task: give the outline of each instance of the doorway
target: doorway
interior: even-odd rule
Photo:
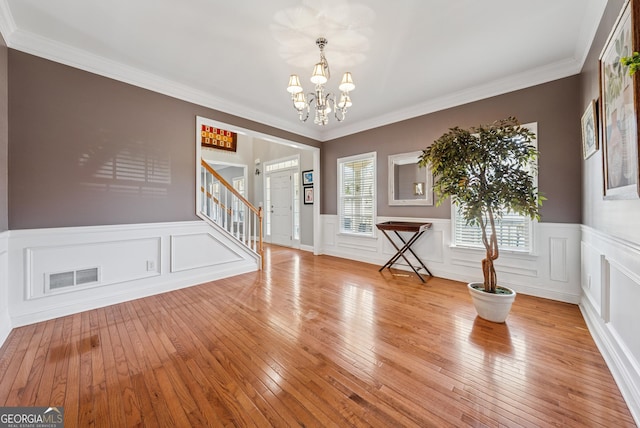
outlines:
[[[265,239],[273,244],[299,248],[300,244],[300,186],[298,182],[300,175],[299,170],[300,156],[292,156],[285,158],[281,158],[265,163],[264,168],[265,179],[264,184],[265,210]]]
[[[268,221],[272,205],[265,192],[267,176],[277,170],[267,170],[267,166],[284,159],[288,160],[294,157],[298,160],[294,168],[291,164],[289,194],[278,194],[283,199],[274,201],[281,205],[282,211],[273,213],[284,219],[282,229],[276,228],[276,240],[279,244],[307,250],[319,255],[321,230],[320,221],[320,148],[314,147],[247,129],[197,116],[196,121],[196,163],[198,170],[203,151],[201,146],[199,129],[203,125],[211,126],[237,133],[238,137],[237,152],[215,151],[216,158],[212,163],[222,163],[226,162],[251,166],[245,174],[245,189],[247,198],[254,206],[263,208],[263,233],[266,242],[271,242],[271,225]],[[314,170],[314,192],[316,196],[314,203],[303,205],[301,198],[302,186],[300,170]],[[199,172],[196,176],[196,214],[201,217],[201,178]],[[289,215],[287,216],[285,197],[292,201],[289,205]],[[275,177],[277,185],[284,185],[277,182],[280,177]]]

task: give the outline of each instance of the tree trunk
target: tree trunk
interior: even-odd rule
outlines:
[[[497,280],[496,272],[494,267],[493,258],[488,255],[482,261],[482,265],[484,280],[484,285],[485,291],[494,293],[496,292]]]
[[[492,211],[488,211],[489,222],[491,229],[491,233],[490,238],[487,238],[486,231],[487,223],[483,221],[480,222],[483,243],[486,251],[486,257],[482,261],[482,265],[484,280],[484,287],[486,292],[496,293],[497,277],[493,261],[497,259],[499,255],[497,236],[495,228],[495,220]]]

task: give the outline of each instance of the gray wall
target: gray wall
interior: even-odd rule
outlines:
[[[195,219],[193,189],[195,185],[193,130],[198,115],[317,147],[319,142],[139,88],[9,49],[8,54],[9,82],[9,140],[8,215],[7,227],[11,229],[188,220]],[[575,76],[430,114],[323,143],[321,154],[323,188],[321,213],[336,214],[336,161],[338,157],[373,151],[378,153],[378,189],[387,189],[387,155],[423,149],[451,126],[467,127],[514,115],[522,122],[538,122],[539,142],[541,153],[539,187],[548,199],[542,209],[542,221],[580,223],[582,218],[580,185],[581,157],[579,120],[583,107],[579,94],[585,79]],[[379,191],[378,214],[388,216],[448,218],[451,214],[447,203],[439,207],[411,207],[387,206],[387,191]],[[123,176],[107,178],[105,170],[116,159],[125,169]],[[130,175],[125,168],[135,168]]]
[[[9,119],[8,228],[14,229],[195,220],[195,152],[194,131],[196,115],[317,147],[320,143],[310,139],[176,99],[17,51],[8,49]],[[115,161],[121,170],[115,176],[110,168]]]
[[[579,102],[580,77],[573,76],[567,78],[422,116],[323,143],[321,160],[323,167],[323,194],[321,212],[325,214],[336,214],[336,203],[337,158],[367,152],[377,151],[378,216],[450,218],[450,207],[447,202],[438,207],[405,207],[388,205],[387,185],[388,179],[387,171],[388,155],[422,150],[453,126],[470,127],[510,116],[516,116],[521,123],[538,122],[538,142],[541,155],[539,162],[539,189],[548,198],[541,210],[543,222],[581,223],[581,141],[579,121],[582,112]]]
[[[8,229],[8,136],[8,50],[1,34],[0,37],[0,232],[4,231]]]

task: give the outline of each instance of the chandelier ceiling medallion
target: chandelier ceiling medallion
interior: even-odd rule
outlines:
[[[309,117],[312,103],[315,107],[315,114],[314,123],[318,125],[327,125],[329,112],[334,111],[335,118],[339,121],[344,120],[347,110],[352,104],[349,94],[355,87],[350,72],[345,72],[338,88],[341,92],[339,100],[336,102],[335,96],[331,93],[326,91],[324,86],[330,78],[330,74],[329,65],[324,54],[324,48],[328,43],[326,38],[321,37],[316,40],[316,44],[320,50],[320,61],[314,67],[310,81],[315,84],[315,91],[305,95],[304,90],[301,85],[298,75],[294,74],[290,76],[287,90],[291,95],[293,105],[297,112],[301,121],[305,122]]]

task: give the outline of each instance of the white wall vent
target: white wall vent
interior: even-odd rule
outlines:
[[[68,271],[64,272],[52,273],[45,275],[45,292],[49,292],[56,291],[82,285],[98,284],[99,280],[99,268],[97,267]]]
[[[73,286],[75,281],[74,278],[74,270],[69,272],[64,272],[52,274],[49,275],[49,289],[52,290],[66,287]]]
[[[85,269],[75,271],[76,285],[78,285],[98,282],[98,269],[96,266],[95,268]]]

